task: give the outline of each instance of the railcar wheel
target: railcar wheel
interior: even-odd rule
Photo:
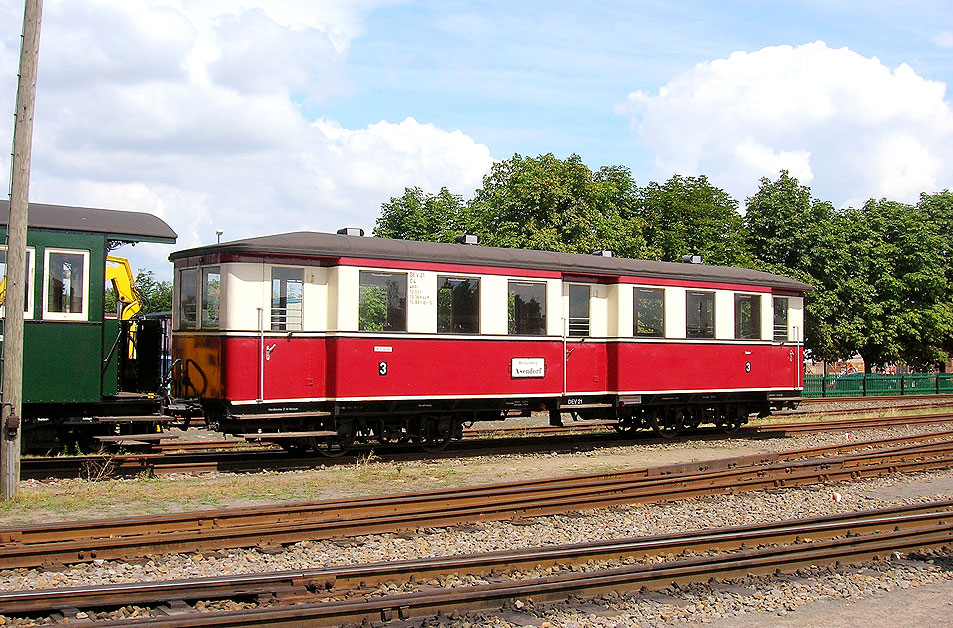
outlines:
[[[678,435],[680,431],[683,412],[679,410],[666,409],[663,417],[661,412],[656,410],[649,413],[647,419],[648,424],[657,435],[664,438],[672,438]]]
[[[426,415],[420,418],[418,435],[414,439],[421,449],[427,452],[433,453],[441,451],[446,448],[453,436],[453,418],[449,416],[440,416]]]
[[[617,418],[618,422],[612,426],[616,432],[625,436],[633,436],[640,426],[636,421],[631,411],[620,411],[620,412]]]
[[[719,426],[722,432],[726,434],[735,434],[746,421],[747,417],[746,407],[742,406],[729,405],[726,409],[723,423]]]
[[[309,439],[313,448],[322,455],[328,457],[338,457],[346,453],[353,445],[356,439],[357,433],[356,427],[353,421],[344,419],[338,422],[337,436],[321,437],[313,437]]]

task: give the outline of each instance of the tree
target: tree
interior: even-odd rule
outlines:
[[[932,367],[948,359],[943,345],[953,326],[949,301],[950,287],[942,237],[937,226],[915,207],[884,199],[877,201],[869,200],[861,210],[851,209],[843,214],[847,224],[847,263],[825,279],[826,292],[835,296],[839,310],[833,313],[836,324],[836,336],[842,355],[851,347],[861,354],[869,372],[872,367],[901,362],[916,368]]]
[[[383,203],[373,234],[378,237],[423,241],[432,241],[453,242],[456,235],[465,232],[462,223],[462,213],[464,206],[462,197],[451,194],[445,186],[436,195],[424,193],[420,187],[406,188],[404,194],[399,197],[391,197],[390,201]]]
[[[465,221],[470,230],[481,237],[481,242],[490,246],[585,253],[601,249],[612,249],[619,255],[638,256],[645,250],[641,236],[641,220],[631,215],[630,207],[636,186],[628,170],[620,167],[606,167],[594,173],[575,154],[562,161],[550,153],[533,158],[516,154],[512,159],[496,163],[467,207]]]
[[[837,277],[830,285],[837,286],[851,266],[845,238],[847,224],[831,203],[814,199],[809,187],[802,185],[786,171],[781,171],[777,181],[761,178],[759,190],[746,200],[746,213],[743,220],[746,242],[754,258],[754,266],[758,269],[788,276],[806,282],[814,288],[805,301],[805,345],[816,358],[833,360],[854,355],[855,349],[842,334],[839,315],[844,310],[837,294],[828,291],[828,278]]]
[[[706,177],[686,177],[675,175],[663,184],[653,182],[641,190],[636,213],[646,225],[644,233],[649,256],[666,261],[681,261],[684,255],[700,255],[706,263],[720,265],[748,265],[752,259],[743,235],[741,216],[738,212],[738,203],[725,191],[711,185]]]

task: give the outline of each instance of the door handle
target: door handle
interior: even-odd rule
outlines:
[[[270,357],[272,352],[277,346],[277,344],[273,344],[267,347],[266,348],[266,358],[265,356],[266,361],[270,361]]]

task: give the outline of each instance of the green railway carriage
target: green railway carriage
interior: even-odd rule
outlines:
[[[105,312],[106,257],[120,245],[142,242],[175,243],[176,233],[161,219],[145,213],[30,203],[27,240],[27,266],[24,333],[23,396],[24,444],[42,445],[81,440],[88,447],[93,436],[114,433],[118,424],[99,420],[123,415],[146,417],[158,410],[153,396],[136,393],[157,391],[158,354],[145,348],[159,342],[159,333],[152,327],[139,324],[140,341],[151,365],[145,369],[146,356],[140,353],[136,360],[128,361],[128,327],[111,312]],[[5,241],[10,202],[0,200],[0,229]],[[6,275],[6,246],[0,247],[1,274]],[[138,384],[127,373],[138,365],[140,373]],[[149,429],[149,421],[143,419],[141,429]]]

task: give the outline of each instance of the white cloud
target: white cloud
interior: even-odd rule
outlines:
[[[656,93],[633,92],[618,110],[629,115],[645,143],[656,153],[655,177],[662,178],[675,174],[703,174],[741,199],[755,192],[759,177],[775,178],[782,167],[812,186],[815,195],[841,205],[853,199],[883,197],[914,202],[920,192],[931,192],[953,185],[953,112],[945,99],[945,84],[922,78],[905,63],[892,70],[875,58],[866,58],[846,48],[830,49],[823,41],[797,46],[777,46],[750,53],[737,51],[727,58],[701,64],[674,78]]]
[[[232,239],[300,229],[333,230],[346,224],[372,228],[382,202],[415,184],[433,192],[443,185],[461,193],[476,188],[492,163],[489,149],[459,131],[445,130],[408,118],[401,122],[382,121],[360,129],[347,129],[328,119],[309,119],[301,108],[349,90],[343,64],[350,40],[358,34],[364,13],[388,1],[337,0],[312,4],[283,0],[89,0],[47,0],[44,13],[35,126],[31,199],[35,201],[145,211],[161,215],[180,234],[179,248],[212,242],[219,227]],[[0,0],[0,18],[11,18],[17,25],[0,27],[0,111],[12,111],[22,6],[17,0]],[[166,272],[169,247],[137,246],[132,255],[137,263]],[[6,187],[10,163],[0,155],[0,183]],[[0,124],[0,144],[9,144],[13,126]]]
[[[953,34],[949,31],[943,31],[938,35],[934,38],[934,42],[938,47],[945,48],[949,48],[953,47]]]

